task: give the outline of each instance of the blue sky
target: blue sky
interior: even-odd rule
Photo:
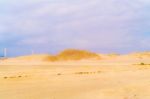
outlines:
[[[0,54],[3,48],[7,48],[9,56],[13,56],[20,55],[30,54],[32,48],[37,53],[55,53],[61,50],[68,48],[87,49],[95,52],[104,53],[110,53],[114,52],[121,53],[127,53],[137,51],[150,51],[150,12],[149,14],[150,6],[150,0],[0,0]]]

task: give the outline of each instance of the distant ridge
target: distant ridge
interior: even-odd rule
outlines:
[[[127,54],[122,55],[114,53],[110,54],[103,54],[91,52],[86,50],[71,49],[67,49],[65,50],[64,50],[55,55],[45,54],[34,54],[32,55],[22,56],[11,58],[6,59],[6,60],[14,62],[14,61],[19,62],[29,61],[40,62],[51,62],[64,61],[85,60],[104,60],[113,59],[111,60],[115,59],[122,60],[127,60],[131,59],[133,60],[137,59],[150,58],[150,51],[144,52],[139,52]]]

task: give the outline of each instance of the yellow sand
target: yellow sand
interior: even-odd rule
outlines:
[[[150,99],[150,65],[140,66],[142,65],[136,65],[142,62],[146,63],[150,63],[150,57],[146,56],[141,57],[131,54],[130,55],[112,56],[103,55],[103,60],[92,60],[70,61],[50,62],[46,62],[42,61],[43,57],[37,61],[37,56],[34,55],[30,61],[28,57],[26,57],[9,59],[4,61],[0,61],[0,99]]]

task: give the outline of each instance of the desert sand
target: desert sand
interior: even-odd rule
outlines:
[[[150,57],[149,53],[132,53],[134,54],[122,55],[105,55],[99,54],[101,57],[101,59],[94,60],[90,60],[64,61],[48,62],[43,60],[44,57],[47,57],[47,55],[40,55],[26,56],[8,59],[0,61],[0,99],[150,99]],[[140,63],[144,63],[143,65]]]

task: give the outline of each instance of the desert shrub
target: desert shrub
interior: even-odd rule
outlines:
[[[91,72],[77,72],[74,74],[80,74],[78,75],[82,74],[80,75],[85,74],[89,74]]]
[[[4,77],[4,79],[7,79],[9,77]]]
[[[56,74],[59,75],[63,75],[60,73]]]
[[[85,74],[83,75],[88,74],[96,74],[98,72],[76,72],[75,74],[81,75]]]
[[[150,64],[142,63],[139,64],[142,65],[150,65]]]
[[[58,61],[58,60],[57,56],[49,56],[45,58],[45,61],[52,61],[53,62]]]
[[[95,58],[99,58],[99,56],[95,53],[90,52],[83,50],[70,49],[66,49],[68,50],[65,50],[58,54],[57,56],[59,59],[60,60],[78,60],[82,59]]]
[[[144,65],[146,64],[142,62],[141,64],[140,62],[140,65]]]

